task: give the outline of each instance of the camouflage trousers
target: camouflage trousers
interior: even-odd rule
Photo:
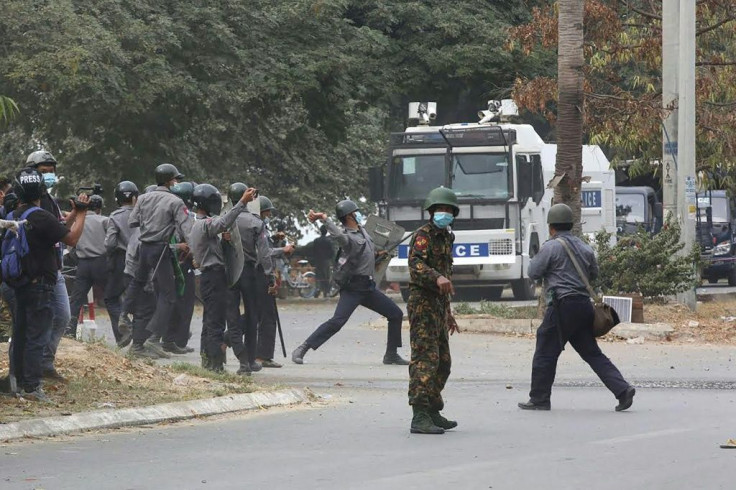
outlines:
[[[410,405],[422,407],[432,410],[443,410],[444,404],[441,393],[450,375],[451,361],[448,333],[446,323],[447,308],[449,308],[449,301],[436,295],[424,294],[412,291],[407,304],[407,309],[410,325],[411,360],[409,368],[410,379],[408,395]]]

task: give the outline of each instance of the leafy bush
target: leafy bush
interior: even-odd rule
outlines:
[[[695,287],[700,256],[699,246],[695,245],[689,254],[679,255],[684,246],[680,241],[680,226],[674,219],[668,219],[660,232],[654,235],[646,232],[641,228],[633,235],[620,236],[615,246],[610,245],[611,233],[599,232],[596,236],[596,248],[600,270],[599,276],[594,286],[605,294],[639,293],[646,299],[660,299]]]

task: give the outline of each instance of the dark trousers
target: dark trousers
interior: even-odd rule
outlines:
[[[141,289],[141,283],[135,281],[133,277],[127,274],[126,273],[127,285],[122,300],[121,315],[127,315],[135,312],[135,302]]]
[[[38,282],[15,289],[17,303],[15,320],[13,326],[11,356],[12,371],[15,375],[19,386],[28,392],[35,391],[40,385],[42,374],[42,361],[44,349],[49,342],[52,328],[53,314],[52,300],[55,286]]]
[[[536,349],[533,357],[530,400],[536,403],[546,403],[550,401],[552,387],[556,373],[557,361],[565,345],[568,341],[581,357],[593,370],[609,390],[617,397],[624,393],[629,385],[624,379],[620,372],[599,348],[592,329],[593,315],[593,305],[586,295],[561,298],[555,305],[550,305],[547,309],[542,323],[537,331]]]
[[[316,350],[340,330],[348,320],[356,308],[360,305],[380,314],[388,319],[387,348],[401,347],[401,326],[403,314],[400,308],[390,299],[378,290],[372,280],[355,278],[349,285],[340,291],[340,297],[333,317],[322,324],[309,336],[305,342],[309,347]]]
[[[133,316],[133,329],[132,342],[137,345],[142,345],[152,335],[146,328],[154,314],[156,310],[157,303],[155,294],[142,288],[138,294],[132,310]]]
[[[227,294],[228,290],[225,269],[221,266],[215,266],[202,271],[200,278],[200,289],[204,303],[202,337],[203,351],[209,361],[215,365],[222,364],[223,354],[224,334],[226,323]]]
[[[316,267],[315,274],[318,287],[318,293],[322,292],[323,296],[327,297],[330,289],[331,269],[331,260],[321,261],[316,261]]]
[[[191,262],[186,262],[181,266],[184,274],[184,279],[185,287],[183,296],[178,296],[172,313],[171,322],[163,338],[163,342],[172,342],[181,347],[185,347],[189,340],[191,322],[193,315],[196,298],[195,295],[195,281],[194,270]]]
[[[88,303],[88,293],[94,286],[98,286],[105,290],[107,285],[108,275],[106,255],[93,258],[79,258],[73,291],[70,300],[70,307],[71,315],[69,327],[73,334],[76,334],[78,319],[81,308]],[[116,340],[119,340],[119,333],[115,324],[113,330]],[[119,316],[119,309],[116,314]]]
[[[111,323],[113,332],[117,341],[120,341],[119,322],[122,306],[122,296],[125,292],[130,280],[128,275],[124,274],[125,264],[125,251],[117,249],[107,259],[107,264],[108,278],[104,295],[104,301]]]
[[[237,284],[228,290],[227,315],[226,314],[229,340],[235,354],[242,362],[255,362],[258,331],[259,303],[257,293],[257,284],[256,274],[259,273],[253,264],[246,263]],[[244,312],[240,315],[240,303],[242,297]]]
[[[277,329],[276,318],[276,306],[275,297],[268,294],[268,286],[269,281],[263,270],[259,267],[256,274],[256,296],[258,304],[257,315],[258,313],[257,340],[256,357],[260,359],[274,359],[275,345]]]
[[[156,337],[163,337],[169,325],[176,301],[176,287],[172,259],[172,254],[167,243],[148,243],[142,242],[140,246],[139,259],[139,267],[136,274],[135,281],[139,283],[137,287],[143,289],[149,279],[149,274],[153,273],[153,286],[156,297],[156,309],[146,328]]]

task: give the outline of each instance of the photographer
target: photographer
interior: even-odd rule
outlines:
[[[59,267],[58,258],[58,242],[75,247],[84,230],[85,213],[77,213],[77,209],[86,209],[88,197],[81,194],[72,206],[71,219],[71,229],[66,228],[55,215],[41,208],[33,210],[26,215],[25,233],[29,251],[22,259],[22,276],[9,286],[14,287],[17,300],[15,320],[13,324],[12,369],[22,390],[21,395],[28,399],[46,402],[50,401],[41,388],[41,381],[44,349],[48,346],[54,319],[54,299]],[[42,174],[37,169],[25,168],[17,174],[13,183],[14,190],[20,201],[19,208],[12,214],[19,217],[32,207],[39,207],[43,196],[47,194]]]

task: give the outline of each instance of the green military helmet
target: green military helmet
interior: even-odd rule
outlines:
[[[549,210],[547,218],[547,224],[573,224],[573,214],[571,209],[568,205],[561,203],[552,206]]]
[[[457,196],[451,189],[440,186],[429,192],[424,204],[424,210],[431,211],[432,206],[445,205],[453,208],[453,215],[456,217],[459,213],[459,206]]]
[[[343,200],[338,202],[336,206],[336,216],[341,219],[354,212],[359,210],[359,208],[353,201],[349,200]]]
[[[240,200],[247,189],[248,188],[247,184],[241,182],[237,182],[230,185],[228,192],[228,200],[234,205]]]
[[[193,204],[193,194],[196,184],[192,182],[179,182],[170,188],[170,191],[175,195],[184,201],[185,205],[189,208],[192,208]]]
[[[179,172],[177,168],[173,165],[169,163],[164,163],[156,167],[155,172],[155,177],[157,185],[164,185],[168,182],[174,179],[181,180],[184,178],[184,175]]]
[[[276,209],[272,202],[268,197],[264,196],[259,196],[259,198],[260,212],[271,211],[272,213],[276,211]]]

